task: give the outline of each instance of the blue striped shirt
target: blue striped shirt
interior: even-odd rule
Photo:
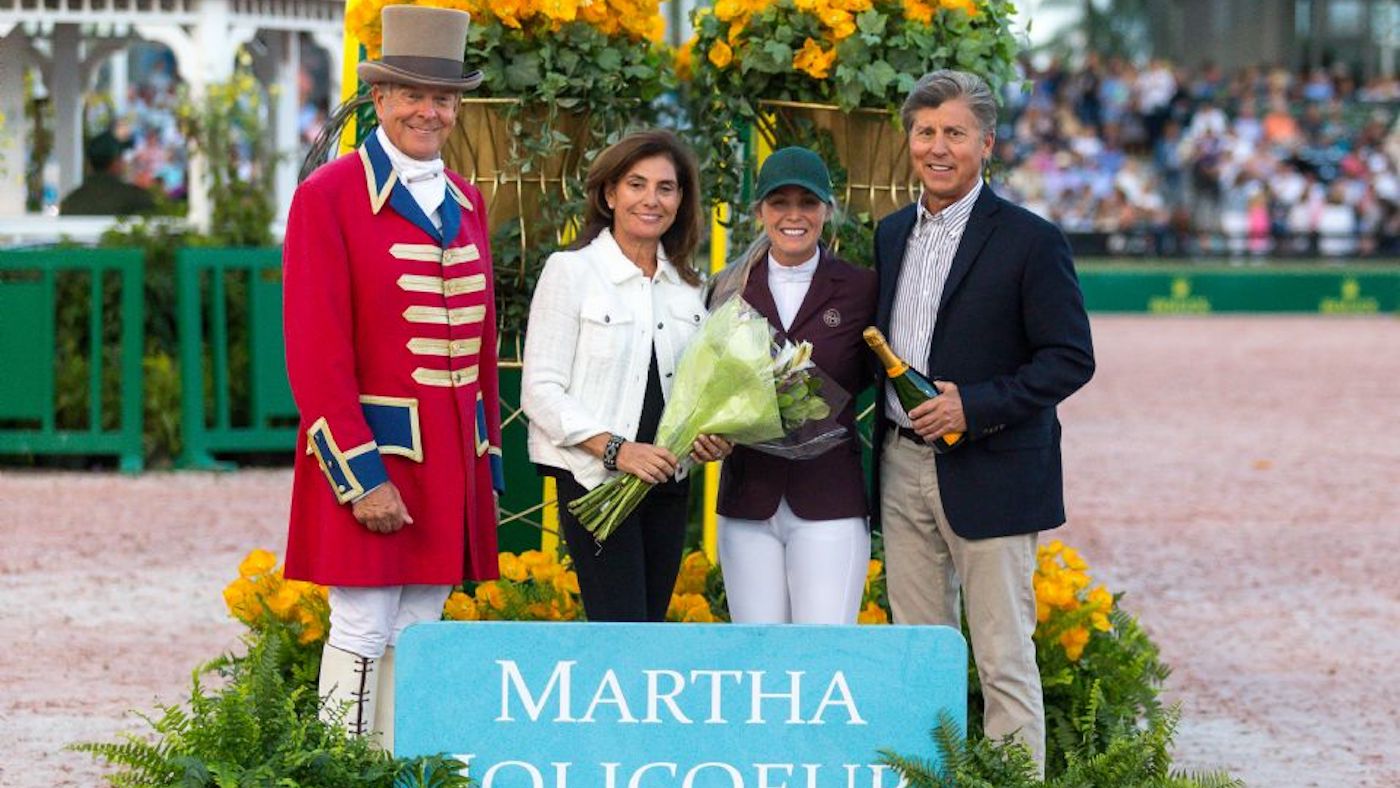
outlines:
[[[935,214],[929,212],[921,196],[917,204],[917,218],[907,244],[892,307],[889,339],[892,350],[920,373],[926,375],[938,308],[951,265],[972,210],[982,188],[980,177],[972,189],[956,202]],[[892,385],[885,385],[885,413],[898,426],[913,427],[900,403]]]

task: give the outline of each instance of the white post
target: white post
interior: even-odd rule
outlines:
[[[323,31],[317,31],[312,34],[312,38],[315,44],[326,52],[329,64],[328,85],[329,108],[333,109],[341,101],[342,87],[341,83],[344,63],[344,37],[340,32],[330,33]]]
[[[236,47],[231,40],[231,17],[228,0],[204,0],[200,6],[200,14],[193,35],[195,57],[187,75],[190,99],[198,105],[203,102],[209,84],[230,79],[234,69],[233,59]],[[203,152],[192,152],[189,162],[189,221],[196,227],[205,232],[209,230],[212,217],[212,202],[209,190],[209,162]]]
[[[54,66],[48,72],[50,95],[55,111],[54,154],[59,170],[58,195],[61,199],[81,183],[83,174],[83,133],[82,122],[83,88],[79,54],[80,30],[78,24],[64,23],[54,26],[52,36],[52,57]]]
[[[275,83],[280,89],[273,98],[274,146],[277,159],[275,182],[278,220],[285,220],[288,216],[299,167],[300,144],[298,122],[300,105],[299,84],[300,58],[300,39],[297,30],[283,31],[280,51],[276,60]]]
[[[23,77],[29,58],[29,49],[24,30],[16,24],[0,41],[0,116],[4,117],[0,124],[0,216],[21,216],[25,214],[26,192],[25,176],[28,162],[28,153],[25,143],[25,126]]]
[[[129,62],[130,58],[127,49],[123,48],[109,56],[109,68],[110,78],[109,83],[115,119],[120,119],[125,117],[128,107],[128,94],[130,78]]]

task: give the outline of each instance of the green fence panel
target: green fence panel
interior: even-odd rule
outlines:
[[[527,441],[528,421],[520,407],[521,369],[519,362],[506,361],[501,363],[499,370],[502,426],[502,451],[507,489],[501,500],[502,516],[498,536],[501,551],[519,552],[540,547],[543,524],[542,480],[528,457]]]
[[[0,359],[4,359],[4,374],[0,376],[0,419],[15,422],[30,422],[50,431],[54,425],[54,364],[55,356],[53,280],[51,276],[42,273],[37,281],[11,280],[0,283]]]
[[[227,468],[213,454],[264,451],[292,451],[296,441],[297,412],[287,383],[281,319],[281,248],[185,248],[177,254],[177,326],[180,349],[182,452],[179,462],[182,468]]]
[[[0,454],[41,455],[115,455],[123,472],[139,472],[143,466],[142,347],[144,313],[142,252],[132,249],[85,249],[45,248],[0,250],[0,358],[5,366],[0,376]],[[66,354],[81,353],[78,337],[58,336],[59,277],[87,277],[89,287],[80,295],[86,308],[86,352],[78,357],[85,363],[86,427],[59,422],[57,400],[60,394],[57,381],[61,363],[74,361],[70,354],[60,358],[60,342],[66,342]],[[119,314],[114,328],[109,328],[105,313],[105,284],[116,276]],[[115,402],[104,396],[104,382],[115,368],[117,387]],[[114,343],[115,353],[106,351]]]
[[[1394,313],[1400,310],[1400,266],[1312,266],[1242,267],[1080,264],[1079,274],[1088,309],[1095,312],[1120,312],[1156,314],[1275,313],[1345,314],[1356,315]]]
[[[262,270],[251,279],[249,294],[250,339],[254,350],[251,355],[251,409],[253,423],[263,423],[296,414],[297,410],[287,378],[282,326],[282,287],[281,270],[280,266]]]

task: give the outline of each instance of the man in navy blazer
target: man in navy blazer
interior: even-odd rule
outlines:
[[[995,195],[983,182],[982,168],[993,147],[997,108],[994,96],[980,76],[946,69],[924,76],[910,93],[901,111],[913,168],[923,187],[920,200],[880,221],[875,238],[875,259],[880,281],[877,321],[897,354],[935,383],[942,393],[906,414],[888,384],[876,405],[877,502],[885,539],[889,594],[895,623],[958,625],[961,591],[985,700],[984,731],[991,738],[1014,734],[1044,767],[1044,705],[1032,637],[1036,623],[1033,580],[1038,532],[1065,522],[1057,404],[1085,384],[1094,372],[1090,329],[1068,244],[1057,227]],[[966,433],[964,443],[939,455],[928,442],[949,433]]]

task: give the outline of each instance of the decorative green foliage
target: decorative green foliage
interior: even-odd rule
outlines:
[[[1148,637],[1137,620],[1119,608],[1109,614],[1113,627],[1111,636],[1093,636],[1078,661],[1070,663],[1062,649],[1038,645],[1046,712],[1047,738],[1050,742],[1050,773],[1059,771],[1070,753],[1093,755],[1106,752],[1115,740],[1134,734],[1144,720],[1153,721],[1163,716],[1158,692],[1171,671],[1160,659],[1158,648]]]
[[[515,19],[503,8],[492,7],[489,13],[474,12],[468,35],[466,62],[484,72],[483,84],[469,98],[513,98],[517,102],[500,105],[507,122],[512,167],[527,179],[536,174],[550,181],[547,198],[538,201],[538,211],[523,216],[524,230],[517,221],[502,222],[493,231],[492,250],[496,265],[495,287],[499,324],[503,337],[523,334],[534,284],[547,256],[560,248],[582,222],[585,206],[583,180],[588,166],[604,148],[628,131],[657,124],[660,114],[657,98],[677,84],[669,55],[661,44],[630,34],[615,22],[591,23],[583,20]],[[636,11],[640,19],[647,16],[645,9]]]
[[[1069,752],[1065,768],[1042,782],[1036,775],[1036,768],[1028,752],[1009,738],[996,743],[983,737],[965,738],[951,718],[945,716],[929,734],[941,759],[941,767],[935,767],[933,760],[883,751],[879,762],[891,766],[907,780],[910,788],[1236,788],[1243,784],[1222,773],[1190,774],[1170,770],[1170,748],[1178,718],[1176,708],[1158,715],[1144,727],[1136,728],[1113,739],[1101,753]]]
[[[122,770],[107,777],[116,788],[155,786],[288,786],[338,788],[351,785],[408,788],[415,786],[453,788],[470,784],[460,773],[464,764],[441,756],[398,761],[374,748],[366,738],[349,736],[342,727],[324,724],[316,716],[320,701],[315,692],[315,665],[306,664],[293,639],[275,634],[253,641],[245,658],[224,657],[195,672],[189,704],[161,706],[159,719],[141,715],[156,736],[150,740],[127,732],[117,743],[81,743],[72,747],[105,759]],[[222,689],[208,691],[200,675],[211,672],[220,674]]]
[[[700,7],[691,16],[696,35],[688,54],[692,76],[687,97],[694,125],[693,142],[702,159],[705,195],[710,200],[729,203],[732,211],[743,211],[744,143],[759,118],[761,99],[831,104],[846,112],[859,107],[897,110],[921,74],[940,68],[955,68],[978,73],[997,91],[1014,76],[1014,58],[1019,48],[1008,23],[1014,6],[1009,0],[971,0],[941,3],[936,0],[775,0],[721,0],[712,7]]]

